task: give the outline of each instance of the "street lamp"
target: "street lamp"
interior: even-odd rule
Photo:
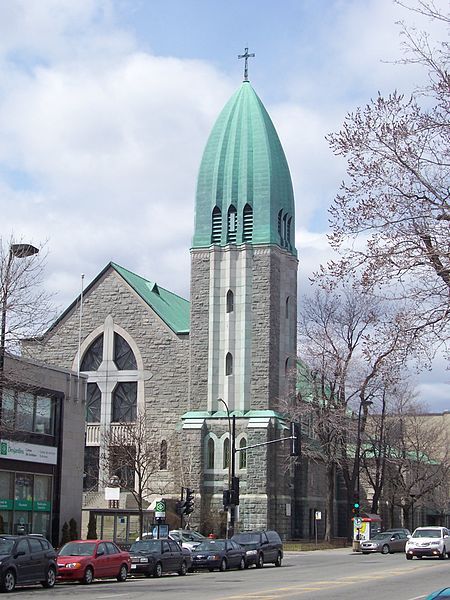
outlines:
[[[235,455],[236,451],[235,446],[235,414],[231,418],[228,403],[221,398],[218,398],[218,402],[221,402],[225,407],[227,413],[230,445],[230,452],[228,464],[228,487],[232,502],[229,508],[230,514],[229,524],[227,520],[227,538],[232,537],[234,533],[235,514],[234,497],[232,490],[234,488],[235,476]]]
[[[416,492],[415,494],[412,490],[410,493],[411,503],[411,532],[415,531],[414,530],[414,504],[416,496]]]
[[[6,322],[10,281],[10,274],[13,261],[14,258],[24,258],[32,256],[39,252],[39,249],[29,244],[11,244],[9,250],[8,259],[5,270],[3,274],[1,301],[1,321],[0,344],[0,413],[1,413],[3,393],[3,382],[5,355],[6,329]]]

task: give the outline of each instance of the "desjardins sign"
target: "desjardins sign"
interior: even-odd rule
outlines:
[[[0,458],[5,459],[9,459],[30,462],[52,464],[57,464],[57,447],[25,443],[2,439],[0,442]]]

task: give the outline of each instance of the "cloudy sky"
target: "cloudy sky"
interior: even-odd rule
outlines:
[[[196,177],[206,138],[222,106],[241,83],[243,62],[236,59],[246,46],[257,55],[249,65],[250,81],[270,113],[278,131],[290,165],[296,199],[297,238],[302,289],[308,285],[308,274],[327,258],[327,209],[345,172],[345,165],[331,153],[323,136],[340,128],[346,113],[381,93],[398,89],[408,94],[426,75],[415,67],[394,64],[402,56],[398,20],[432,31],[435,38],[444,39],[441,27],[387,0],[135,0],[0,0],[0,236],[18,238],[38,244],[48,241],[47,284],[62,309],[79,293],[82,272],[87,283],[111,260],[183,296],[189,297],[189,251],[193,230]],[[418,381],[423,397],[435,411],[448,408],[450,375],[439,360],[431,373],[422,374]],[[435,1],[443,9],[447,0]]]

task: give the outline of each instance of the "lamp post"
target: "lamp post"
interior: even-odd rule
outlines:
[[[414,504],[416,496],[417,495],[413,492],[410,492],[411,504],[411,532],[415,531],[414,530]]]
[[[228,464],[228,488],[231,492],[235,478],[235,455],[236,451],[235,446],[235,414],[231,418],[228,404],[222,398],[218,398],[218,402],[221,402],[225,407],[227,413],[230,445],[230,454]],[[229,508],[230,517],[227,521],[227,538],[231,538],[234,534],[235,514],[235,509],[233,496],[231,494],[232,502]]]
[[[3,395],[3,381],[5,357],[6,333],[6,321],[8,305],[8,299],[10,287],[10,279],[11,269],[14,258],[24,258],[32,256],[38,253],[39,249],[29,244],[19,243],[21,244],[11,244],[9,250],[7,264],[3,275],[1,301],[1,320],[0,343],[0,415],[1,413]]]

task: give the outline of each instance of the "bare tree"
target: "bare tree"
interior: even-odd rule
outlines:
[[[303,445],[304,453],[314,460],[319,460],[324,464],[327,475],[327,509],[326,538],[330,539],[333,529],[334,475],[337,467],[342,472],[347,490],[347,504],[349,513],[353,496],[359,477],[361,446],[370,404],[382,395],[387,382],[394,382],[399,375],[403,365],[414,348],[414,342],[405,334],[403,316],[401,312],[394,313],[385,305],[371,295],[354,288],[343,287],[338,290],[317,289],[312,297],[303,299],[303,308],[299,325],[299,358],[307,366],[301,378],[300,388],[294,402],[287,401],[286,411],[299,420],[311,422],[312,441]]]
[[[16,394],[15,405],[25,396],[17,393],[21,391],[32,392],[32,387],[27,381],[26,366],[20,365],[13,370],[7,368],[5,359],[6,353],[19,354],[21,337],[40,334],[54,319],[54,310],[51,303],[51,295],[43,288],[43,281],[46,255],[39,248],[10,239],[6,243],[0,237],[0,400],[0,429],[3,435],[16,429],[11,419],[12,411],[11,394]],[[8,388],[8,405],[3,408],[3,401]]]
[[[156,493],[163,494],[168,484],[158,476],[161,469],[161,457],[160,446],[149,434],[145,415],[140,414],[134,423],[123,423],[112,426],[105,436],[105,446],[107,450],[102,460],[104,469],[111,476],[116,475],[119,479],[121,489],[131,493],[135,500],[139,513],[140,536],[143,536],[144,512],[148,505],[151,495]]]
[[[379,291],[388,283],[390,294],[410,300],[410,310],[416,309],[412,325],[421,336],[428,332],[445,343],[448,336],[450,317],[450,198],[449,191],[450,169],[450,97],[449,48],[447,41],[433,43],[427,33],[410,30],[403,24],[402,34],[404,46],[407,52],[404,62],[421,64],[427,71],[428,83],[407,97],[396,91],[385,97],[381,95],[353,113],[348,114],[341,130],[327,137],[334,154],[347,158],[347,177],[330,209],[332,233],[329,241],[342,257],[328,265],[327,274],[340,279],[350,273],[362,273],[362,280],[366,286]],[[433,2],[420,2],[415,10],[425,16],[450,23],[449,16],[437,10]]]

